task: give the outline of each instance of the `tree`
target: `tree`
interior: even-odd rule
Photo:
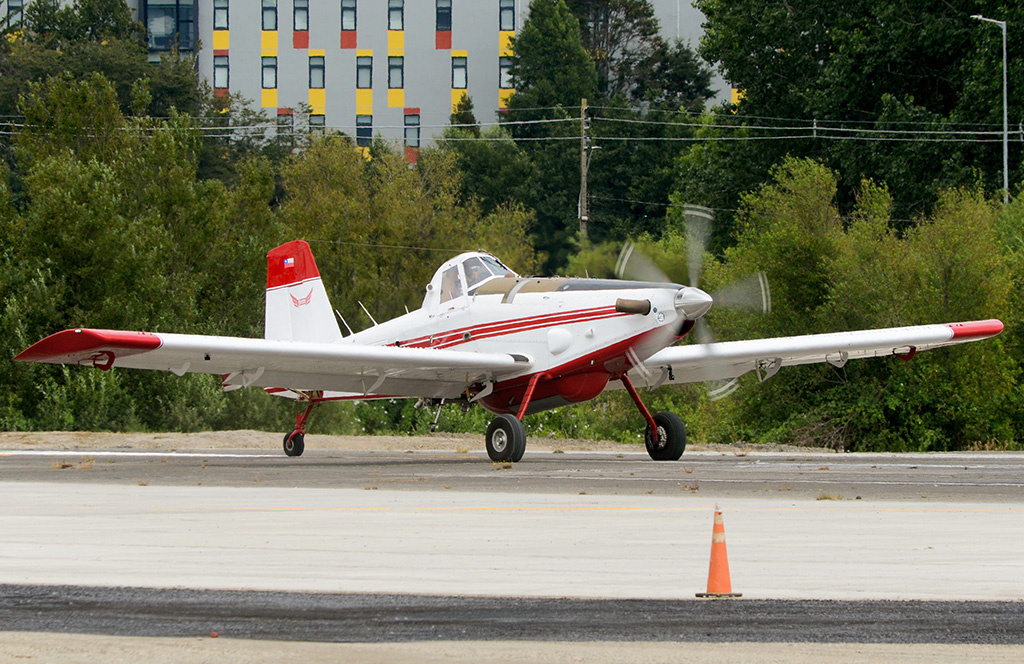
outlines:
[[[598,77],[598,88],[603,99],[607,101],[618,95],[630,95],[635,85],[635,70],[650,60],[663,42],[659,36],[660,27],[650,0],[568,0],[567,5],[579,21],[583,45],[594,61]]]
[[[477,120],[473,111],[474,106],[472,100],[468,94],[464,94],[456,105],[454,110],[449,119],[450,124],[468,132],[474,137],[480,138],[480,129]]]
[[[564,0],[531,0],[530,14],[521,31],[512,41],[513,52],[510,73],[516,92],[509,104],[509,110],[559,106],[577,108],[582,98],[594,98],[597,91],[597,72],[583,45],[578,21],[569,10]]]
[[[538,214],[533,237],[534,245],[549,257],[545,268],[552,270],[564,264],[576,234],[579,179],[573,176],[580,171],[578,145],[567,139],[579,135],[578,125],[571,120],[579,117],[580,100],[594,97],[597,90],[597,74],[593,63],[583,47],[578,23],[563,0],[532,0],[530,7],[530,16],[513,42],[514,53],[510,70],[516,92],[511,98],[505,126],[533,163],[535,188],[523,203]]]
[[[1001,120],[998,32],[969,18],[974,11],[1011,21],[1024,20],[1024,8],[991,1],[975,3],[971,10],[955,5],[915,2],[896,5],[879,0],[858,0],[840,5],[816,3],[776,3],[763,0],[697,0],[696,5],[707,17],[707,32],[699,50],[707,60],[721,64],[727,78],[745,93],[740,104],[718,113],[719,124],[776,125],[777,130],[757,130],[753,135],[776,139],[789,133],[797,139],[738,142],[708,157],[722,160],[721,169],[748,173],[752,179],[738,184],[741,191],[765,181],[769,169],[785,155],[815,157],[841,173],[838,203],[845,213],[854,207],[858,183],[865,178],[888,184],[893,200],[893,217],[902,225],[932,209],[942,187],[974,186],[979,173],[987,192],[1001,189],[1001,153],[999,144],[964,140],[936,142],[938,135],[925,133],[958,129],[975,131]],[[799,128],[815,121],[841,127],[841,132],[813,135]],[[1013,56],[1009,57],[1011,89],[1024,83],[1024,69]],[[1012,54],[1024,47],[1024,37],[1011,31],[1009,49]],[[1009,113],[1018,116],[1023,108],[1016,100]],[[735,209],[735,197],[720,206]],[[1020,161],[1015,159],[1016,179],[1020,178]]]
[[[461,196],[464,201],[476,200],[484,214],[489,214],[504,205],[520,203],[531,200],[535,183],[533,166],[526,150],[515,143],[507,129],[499,126],[487,130],[480,136],[476,136],[468,129],[452,127],[446,129],[440,142],[440,148],[453,152],[457,158]],[[474,140],[481,137],[485,140]]]

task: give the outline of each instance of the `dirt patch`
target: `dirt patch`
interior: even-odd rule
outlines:
[[[248,430],[188,433],[39,432],[0,432],[0,449],[93,450],[146,450],[175,451],[232,449],[237,450],[278,450],[281,446],[283,433]],[[437,450],[463,452],[482,450],[484,446],[484,434],[456,433],[437,433],[423,436],[351,436],[307,434],[305,443],[309,449],[369,451],[374,450]],[[530,450],[574,452],[591,451],[614,452],[644,452],[641,444],[624,444],[608,441],[529,437]],[[800,453],[828,451],[823,449],[778,445],[753,445],[740,443],[733,445],[699,445],[690,443],[688,451],[713,451],[740,456],[756,452],[781,452]]]

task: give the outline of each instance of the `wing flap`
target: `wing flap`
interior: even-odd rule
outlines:
[[[762,371],[770,375],[783,366],[828,362],[840,366],[850,359],[896,355],[907,359],[917,352],[945,346],[985,339],[999,334],[1004,329],[1001,320],[988,320],[821,334],[670,347],[658,352],[646,360],[642,368],[634,369],[631,375],[648,384],[666,382],[682,383],[735,378],[752,371]]]

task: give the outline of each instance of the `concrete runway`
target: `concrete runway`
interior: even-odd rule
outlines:
[[[1005,622],[1020,636],[978,641],[958,635],[968,643],[1024,643],[1020,608],[1024,593],[1024,472],[1024,455],[987,453],[942,455],[686,454],[680,463],[655,463],[634,452],[532,453],[513,466],[492,465],[482,453],[457,451],[367,452],[310,449],[301,459],[288,459],[275,452],[195,451],[46,450],[0,449],[0,580],[2,584],[154,588],[229,589],[477,597],[581,598],[701,603],[691,598],[706,587],[713,509],[718,503],[724,511],[732,584],[749,609],[771,600],[926,600],[925,605],[953,600],[992,603],[995,626]]]

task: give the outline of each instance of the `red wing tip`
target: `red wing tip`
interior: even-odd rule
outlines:
[[[982,339],[995,336],[1002,332],[1004,328],[1004,324],[999,319],[990,319],[988,320],[975,321],[947,324],[952,332],[954,339]]]
[[[13,358],[15,361],[61,363],[75,363],[95,358],[100,353],[108,352],[118,356],[140,353],[157,349],[163,344],[156,334],[146,332],[88,329],[78,328],[55,333],[34,344]]]

